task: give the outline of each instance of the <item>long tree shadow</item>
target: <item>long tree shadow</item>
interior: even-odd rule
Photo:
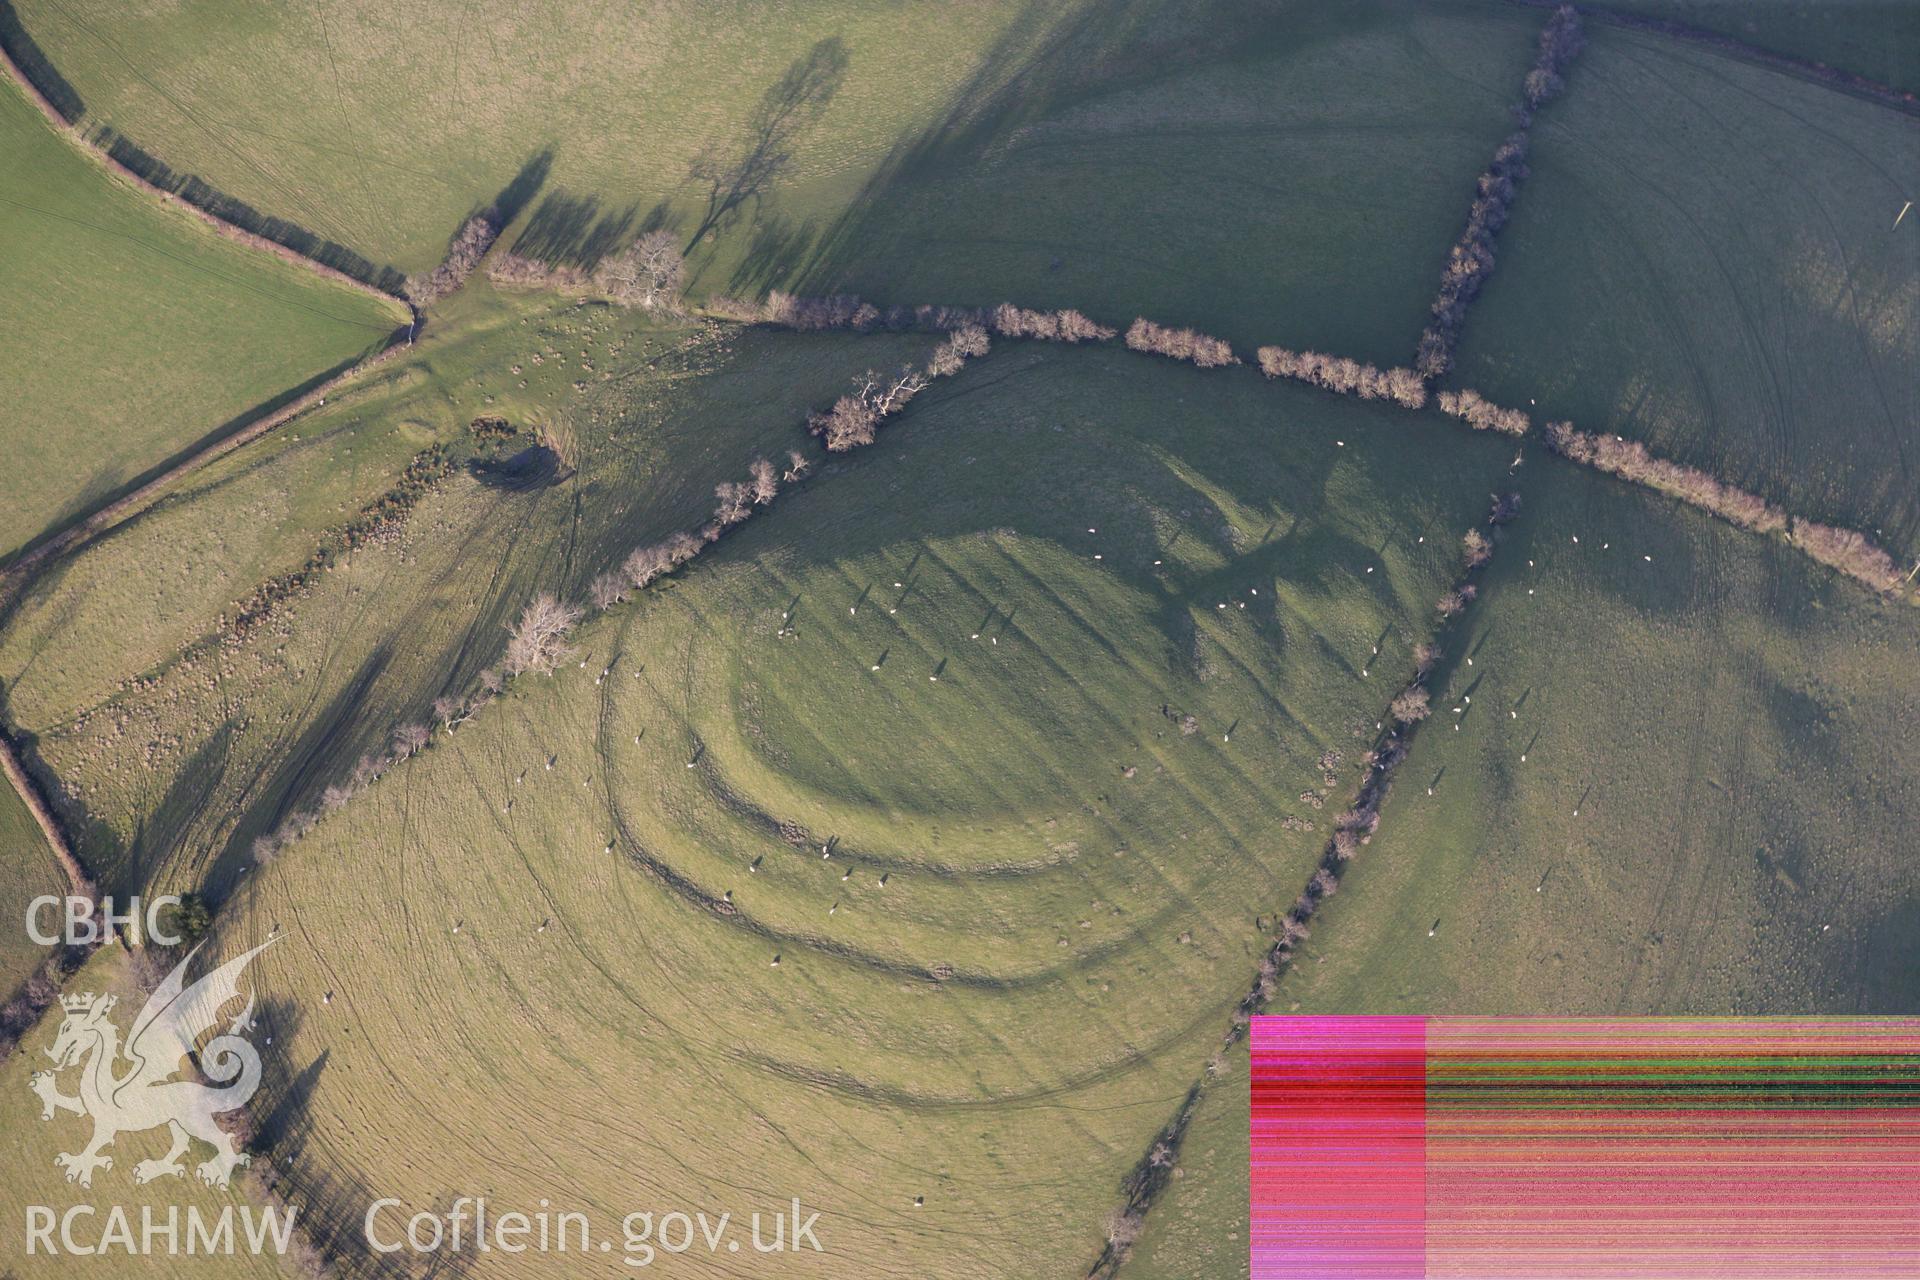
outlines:
[[[797,224],[777,213],[770,213],[755,225],[746,253],[729,280],[729,291],[738,294],[757,294],[776,286],[790,269],[790,264],[804,258],[821,232],[813,219]]]
[[[551,171],[554,153],[550,146],[532,155],[516,174],[488,205],[473,211],[476,215],[488,207],[492,210],[500,227],[511,225],[520,215],[545,183]]]
[[[545,195],[514,242],[512,253],[556,266],[568,266],[586,270],[639,234],[640,210],[637,202],[617,211],[601,211],[598,196],[573,196],[560,189]]]
[[[1089,93],[1164,76],[1169,70],[1210,57],[1247,56],[1258,42],[1250,39],[1248,15],[1230,0],[1183,7],[1166,0],[1113,0],[1089,5],[1063,22],[1057,8],[1033,0],[1012,18],[951,98],[944,114],[916,134],[902,139],[831,226],[787,260],[780,275],[802,292],[833,292],[870,254],[872,244],[897,230],[898,192],[925,177],[974,166],[1022,127]],[[1156,20],[1172,12],[1182,19],[1156,34]]]
[[[312,801],[323,786],[344,776],[344,762],[358,752],[379,744],[369,736],[371,727],[361,712],[374,685],[387,666],[392,654],[384,642],[369,654],[352,677],[317,714],[304,722],[307,728],[284,749],[272,749],[259,756],[253,777],[241,788],[236,801],[245,811],[205,870],[203,890],[218,901],[229,893],[252,859],[252,840],[278,828],[304,801]],[[192,786],[201,796],[211,789],[208,776],[190,769],[180,772],[178,786]],[[185,847],[177,842],[164,846],[170,853]]]
[[[691,163],[688,176],[707,190],[703,214],[687,242],[688,251],[736,217],[742,206],[762,196],[787,168],[791,160],[791,148],[799,136],[816,121],[845,79],[850,59],[844,42],[836,36],[819,41],[767,90],[747,124],[738,154],[730,159],[711,143]]]

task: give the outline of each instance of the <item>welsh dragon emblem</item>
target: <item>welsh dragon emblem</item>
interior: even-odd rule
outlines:
[[[117,998],[90,993],[62,997],[64,1018],[49,1053],[55,1069],[34,1073],[29,1085],[43,1102],[42,1120],[51,1120],[59,1110],[93,1118],[93,1138],[80,1152],[55,1155],[68,1180],[90,1188],[95,1169],[112,1169],[112,1158],[102,1153],[118,1135],[166,1126],[173,1145],[162,1159],[140,1161],[133,1170],[136,1183],[185,1174],[181,1158],[196,1138],[214,1147],[214,1156],[196,1166],[197,1177],[212,1187],[226,1187],[235,1169],[250,1163],[237,1138],[220,1129],[214,1116],[243,1107],[255,1093],[261,1080],[261,1058],[242,1033],[252,1027],[253,997],[222,1032],[200,1046],[201,1037],[219,1028],[221,1011],[240,996],[238,980],[246,965],[277,938],[271,938],[186,987],[183,976],[200,947],[196,946],[145,1002],[122,1047],[119,1027],[108,1018]],[[77,1096],[60,1093],[56,1074],[76,1065],[80,1071]],[[197,1048],[201,1074],[215,1084],[175,1078]]]

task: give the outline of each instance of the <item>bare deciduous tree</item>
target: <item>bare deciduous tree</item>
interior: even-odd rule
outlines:
[[[951,376],[964,366],[966,359],[987,355],[990,345],[990,338],[985,328],[975,324],[967,324],[956,328],[942,344],[936,348],[929,360],[927,371],[932,376]]]
[[[577,606],[560,601],[550,593],[540,593],[528,604],[518,620],[509,629],[511,635],[503,664],[510,674],[517,675],[531,671],[551,672],[554,667],[571,656],[574,651],[567,643],[567,637],[583,615]]]
[[[1477,529],[1470,529],[1462,536],[1463,551],[1466,568],[1470,570],[1479,568],[1491,559],[1493,548],[1491,541]]]
[[[1144,1226],[1144,1219],[1138,1210],[1130,1208],[1116,1208],[1107,1215],[1105,1230],[1109,1246],[1118,1251],[1128,1250],[1137,1241]]]
[[[622,563],[621,570],[632,588],[637,589],[647,586],[672,567],[672,561],[665,546],[648,545],[634,548]]]
[[[779,481],[774,464],[763,458],[754,460],[749,469],[751,494],[754,503],[762,505],[771,503],[778,493]]]
[[[880,420],[897,412],[930,383],[929,372],[907,365],[891,378],[883,378],[871,370],[855,380],[856,392],[841,397],[829,411],[811,415],[808,428],[823,439],[829,451],[841,452],[872,443]]]
[[[1491,430],[1517,437],[1525,435],[1531,427],[1530,418],[1521,410],[1504,408],[1492,403],[1473,390],[1467,389],[1458,391],[1441,391],[1436,398],[1437,406],[1445,413],[1462,419],[1477,430]]]
[[[809,428],[815,434],[821,436],[827,449],[832,452],[842,452],[874,442],[877,415],[862,394],[841,396],[830,410],[812,415],[809,420]]]
[[[1541,32],[1535,66],[1523,81],[1524,103],[1521,120],[1530,122],[1532,116],[1543,104],[1559,94],[1564,87],[1563,71],[1584,46],[1584,37],[1578,12],[1572,4],[1564,4],[1557,7]]]
[[[678,567],[695,557],[703,547],[702,539],[685,531],[677,531],[666,540],[664,549],[670,567]]]
[[[603,259],[594,270],[594,282],[612,301],[652,309],[677,305],[678,294],[685,278],[684,258],[676,236],[664,228],[643,234],[621,252]]]
[[[589,598],[595,609],[604,612],[623,600],[628,589],[633,585],[628,577],[621,572],[609,571],[596,575],[589,587]]]
[[[1066,309],[1056,313],[1056,326],[1059,339],[1071,343],[1109,340],[1116,336],[1117,330],[1101,325],[1075,309]]]
[[[404,759],[416,754],[430,742],[431,733],[426,725],[415,723],[410,723],[400,727],[394,731],[392,742],[393,754],[398,758]]]
[[[1239,363],[1226,341],[1189,329],[1165,327],[1144,318],[1137,318],[1127,332],[1125,341],[1129,348],[1138,351],[1159,354],[1170,358],[1189,361],[1204,369]]]
[[[745,520],[751,512],[753,501],[752,491],[749,486],[738,482],[726,481],[715,486],[716,507],[714,515],[717,522],[723,526],[735,524]]]
[[[450,245],[445,259],[427,277],[408,276],[403,292],[416,310],[423,310],[432,303],[458,289],[492,246],[503,228],[497,212],[490,208],[471,217],[462,225]]]
[[[1425,688],[1417,685],[1410,685],[1394,698],[1390,706],[1391,715],[1397,721],[1404,724],[1412,724],[1424,719],[1430,714],[1430,696]]]

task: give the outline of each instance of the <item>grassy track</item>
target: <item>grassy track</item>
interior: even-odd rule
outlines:
[[[7,502],[0,516],[0,558],[103,500],[236,417],[307,379],[378,346],[404,317],[402,310],[221,238],[116,178],[59,137],[11,81],[0,89],[0,163],[11,179],[0,205],[0,235],[8,268],[0,277],[0,386],[6,387],[4,444],[11,462]]]
[[[1916,714],[1911,662],[1920,630],[1905,608],[1870,601],[1781,546],[1758,542],[1669,503],[1544,468],[1528,481],[1529,514],[1499,550],[1470,634],[1457,641],[1436,723],[1421,735],[1383,818],[1381,834],[1351,871],[1278,1000],[1308,1010],[1613,1013],[1890,1012],[1911,1008],[1920,984],[1911,833],[1920,814],[1920,761],[1909,738],[1886,731]]]
[[[1920,177],[1920,125],[1885,108],[1689,46],[1638,33],[1597,28],[1571,79],[1567,96],[1536,130],[1532,176],[1501,243],[1499,268],[1467,327],[1455,379],[1503,402],[1529,406],[1538,418],[1568,417],[1586,430],[1620,432],[1770,497],[1803,515],[1873,531],[1898,553],[1920,550],[1920,385],[1908,374],[1920,356],[1913,301],[1920,286],[1920,223],[1893,224]]]

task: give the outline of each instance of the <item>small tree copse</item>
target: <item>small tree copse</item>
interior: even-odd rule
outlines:
[[[416,754],[427,746],[431,739],[431,732],[426,725],[415,723],[409,723],[395,730],[392,739],[393,754],[396,758],[404,759]]]
[[[1487,400],[1475,391],[1468,389],[1457,391],[1441,391],[1435,399],[1440,411],[1461,419],[1477,430],[1490,430],[1517,437],[1526,435],[1531,427],[1530,419],[1523,411],[1501,407]]]

